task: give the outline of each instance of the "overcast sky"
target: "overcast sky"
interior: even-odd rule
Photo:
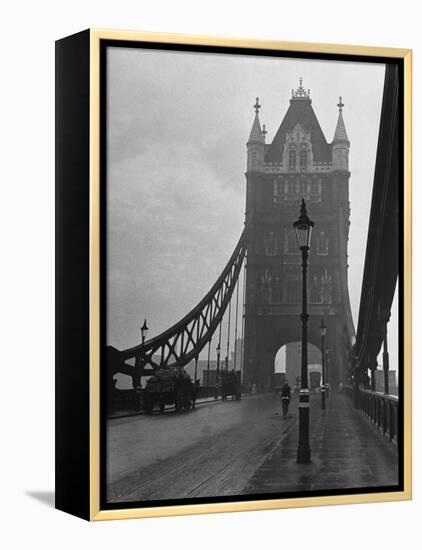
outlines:
[[[117,48],[108,48],[108,296],[108,326],[107,343],[122,349],[137,344],[140,339],[139,328],[146,316],[150,330],[148,337],[156,335],[180,319],[201,299],[215,281],[230,256],[243,228],[245,197],[246,142],[253,122],[255,97],[259,96],[261,106],[260,119],[268,127],[267,142],[272,140],[288,107],[292,88],[296,88],[301,76],[305,88],[311,90],[312,105],[327,140],[331,143],[338,115],[338,96],[342,95],[344,106],[343,115],[350,142],[350,185],[351,219],[349,250],[349,286],[353,318],[357,323],[385,67],[378,64],[330,62]]]

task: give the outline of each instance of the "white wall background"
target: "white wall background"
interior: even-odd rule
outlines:
[[[0,404],[0,497],[1,517],[0,540],[4,548],[97,548],[147,547],[176,549],[197,546],[205,548],[263,548],[296,547],[362,549],[378,546],[386,549],[419,545],[421,504],[420,468],[414,474],[415,498],[413,502],[335,507],[103,523],[91,525],[56,511],[51,507],[53,487],[54,329],[54,40],[90,26],[113,28],[273,39],[408,47],[414,49],[414,140],[415,270],[414,311],[421,306],[418,279],[420,275],[420,256],[417,252],[422,221],[416,210],[420,204],[420,166],[418,152],[421,148],[420,129],[421,47],[418,2],[410,0],[355,1],[350,3],[333,0],[306,0],[284,2],[280,0],[230,2],[226,0],[132,2],[128,0],[53,2],[39,0],[35,2],[14,1],[2,3],[0,104],[1,174],[0,225],[2,267],[0,290],[1,356],[2,382]],[[414,366],[414,394],[421,383],[421,378],[416,347]],[[420,462],[420,440],[415,431],[414,464]],[[417,430],[422,405],[415,398],[414,423]],[[420,325],[415,318],[415,337]]]

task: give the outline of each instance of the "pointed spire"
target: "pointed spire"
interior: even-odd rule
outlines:
[[[350,143],[346,131],[342,113],[344,105],[342,102],[342,98],[340,95],[339,99],[339,103],[336,105],[339,109],[339,115],[334,135],[333,139],[333,143],[336,142],[345,142]]]
[[[265,143],[265,135],[262,130],[259,119],[259,109],[262,107],[259,103],[259,99],[257,96],[255,105],[253,106],[255,110],[255,116],[248,142],[252,142],[252,141]]]
[[[257,114],[256,113],[255,117],[250,134],[248,142],[252,142],[253,141],[264,142],[265,138],[262,131],[259,119],[259,115]]]

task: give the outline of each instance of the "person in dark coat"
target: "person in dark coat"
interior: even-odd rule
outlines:
[[[291,393],[291,389],[288,383],[286,381],[282,387],[281,392],[281,397],[285,396],[289,398],[290,400]]]
[[[282,404],[283,416],[287,415],[290,400],[291,390],[289,384],[285,382],[281,390],[281,398]]]

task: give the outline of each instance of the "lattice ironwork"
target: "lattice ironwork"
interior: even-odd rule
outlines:
[[[111,347],[107,348],[107,359],[108,367],[113,373],[120,372],[131,375],[134,379],[134,385],[139,382],[140,376],[152,374],[156,369],[177,366],[183,367],[198,356],[201,351],[211,339],[221,320],[230,301],[238,279],[245,256],[247,245],[247,229],[246,226],[229,261],[218,279],[201,301],[183,318],[176,324],[159,335],[142,344],[125,350],[119,351]]]

